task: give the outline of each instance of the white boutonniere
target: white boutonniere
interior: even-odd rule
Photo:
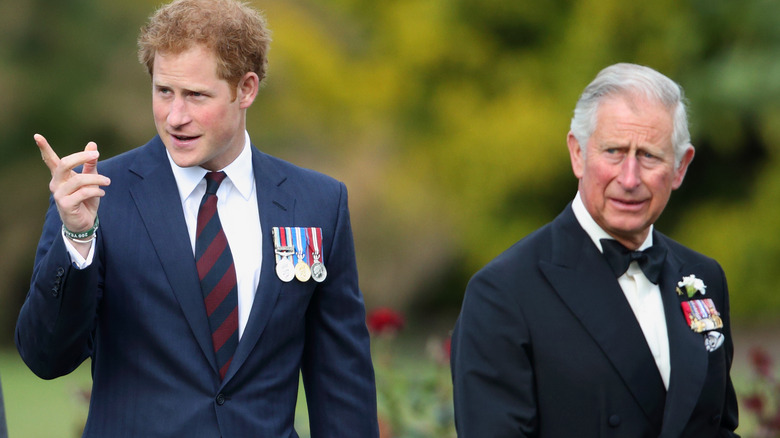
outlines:
[[[684,276],[682,281],[678,282],[678,286],[675,291],[680,295],[687,294],[688,298],[692,298],[697,292],[703,295],[705,294],[706,286],[702,280],[698,278],[694,275]]]

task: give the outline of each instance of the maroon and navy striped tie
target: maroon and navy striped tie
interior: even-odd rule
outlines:
[[[195,257],[215,352],[221,378],[223,379],[229,366],[238,343],[238,314],[237,281],[233,258],[217,212],[217,189],[226,176],[225,172],[208,172],[205,177],[208,186],[198,210]]]

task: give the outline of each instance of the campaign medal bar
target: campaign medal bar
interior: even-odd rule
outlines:
[[[290,282],[295,276],[294,267],[292,261],[292,256],[295,251],[293,247],[290,243],[290,235],[288,234],[289,228],[277,227],[273,227],[272,231],[274,240],[274,249],[276,256],[276,272],[278,277],[285,282]]]
[[[321,228],[313,227],[306,229],[310,236],[309,241],[309,248],[311,255],[311,262],[312,260],[311,270],[312,278],[318,282],[323,282],[327,276],[327,271],[324,265],[321,261],[322,241],[322,232]]]
[[[301,282],[307,282],[311,277],[311,271],[306,261],[306,255],[305,250],[307,247],[307,238],[305,230],[302,235],[300,227],[294,227],[294,237],[297,262],[295,266],[295,277]]]
[[[718,329],[723,327],[723,323],[719,313],[715,307],[712,299],[695,300],[683,301],[681,304],[687,321],[692,330],[698,333]]]

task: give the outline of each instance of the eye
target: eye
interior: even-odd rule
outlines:
[[[210,96],[205,92],[195,91],[191,91],[187,93],[189,98],[196,100],[201,100],[206,98]]]

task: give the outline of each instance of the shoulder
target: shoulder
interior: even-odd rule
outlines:
[[[545,259],[549,258],[550,246],[552,239],[552,224],[548,223],[542,227],[523,237],[499,254],[484,266],[478,273],[486,271],[492,274],[499,272],[521,272],[533,265],[541,259]]]
[[[660,243],[667,248],[667,266],[673,266],[679,270],[679,277],[675,280],[682,280],[683,277],[694,276],[703,281],[707,288],[708,297],[722,297],[728,293],[727,282],[725,272],[719,263],[714,259],[690,248],[660,233],[656,232],[654,235],[654,243]]]
[[[344,183],[326,174],[310,169],[296,165],[290,162],[263,152],[253,146],[253,164],[255,168],[255,172],[263,178],[268,178],[270,183],[277,185],[291,192],[313,196],[341,196],[345,189]]]
[[[489,274],[504,273],[516,276],[525,276],[532,272],[538,272],[539,261],[548,261],[558,264],[572,263],[568,259],[576,248],[587,242],[586,235],[577,222],[569,205],[553,220],[520,239],[488,263],[477,275],[484,272]]]
[[[682,265],[689,265],[693,264],[700,265],[705,265],[720,268],[719,263],[714,259],[682,244],[658,231],[654,231],[654,243],[660,243],[667,248],[669,256],[674,258],[679,263]]]
[[[464,297],[464,309],[470,306],[480,307],[485,304],[494,309],[503,308],[516,308],[508,303],[521,301],[527,292],[540,290],[540,283],[544,281],[539,265],[540,260],[550,260],[552,224],[547,224],[516,242],[487,263],[472,276],[467,285]]]

